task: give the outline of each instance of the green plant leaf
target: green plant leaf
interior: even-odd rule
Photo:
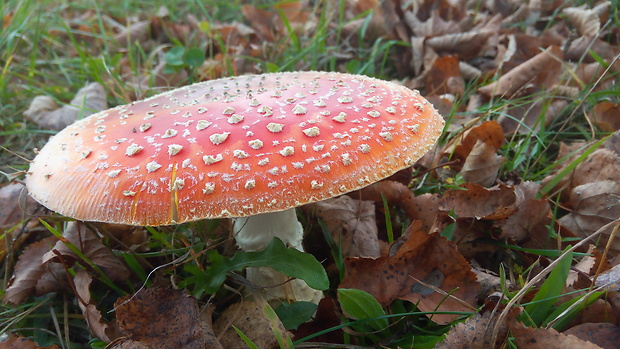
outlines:
[[[220,255],[214,249],[208,252],[211,267],[206,272],[205,278],[209,281],[206,287],[207,292],[212,293],[216,291],[221,285],[225,281],[226,273],[233,271],[240,271],[246,267],[269,267],[288,276],[304,280],[311,287],[318,290],[326,290],[329,286],[329,281],[326,272],[320,263],[310,254],[299,251],[293,248],[287,248],[280,239],[274,238],[270,244],[263,250],[258,252],[238,252],[231,259]]]
[[[294,349],[294,345],[289,335],[288,331],[282,329],[279,325],[281,322],[276,313],[270,305],[266,302],[264,302],[263,309],[263,313],[270,323],[271,328],[274,335],[278,344],[281,349]]]
[[[297,329],[299,325],[311,319],[318,306],[317,304],[311,302],[301,301],[297,301],[289,304],[285,303],[274,309],[280,320],[284,326],[288,330],[293,330]]]
[[[386,314],[382,307],[374,297],[368,293],[364,291],[356,289],[338,289],[338,300],[343,310],[350,318],[358,320],[367,319],[374,319],[367,322],[374,330],[384,330],[388,325],[388,320],[385,318]]]
[[[561,260],[542,285],[536,295],[532,300],[525,308],[525,312],[521,316],[521,321],[528,325],[535,325],[539,326],[548,316],[550,311],[554,308],[554,305],[562,294],[570,269],[572,262],[572,253],[562,253]]]
[[[181,46],[176,46],[174,47],[173,47],[168,51],[164,54],[164,59],[167,65],[174,66],[182,66],[184,63],[183,59],[185,52],[185,48]]]
[[[233,325],[232,327],[248,347],[248,348],[253,349],[259,349],[252,341],[252,340],[247,337],[242,331],[235,326]]]
[[[189,66],[189,67],[196,68],[202,65],[206,59],[206,56],[204,51],[198,48],[191,48],[184,53],[183,58],[183,62]]]

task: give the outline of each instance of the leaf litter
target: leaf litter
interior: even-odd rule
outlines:
[[[514,138],[547,129],[567,118],[567,107],[583,88],[595,82],[592,92],[610,88],[619,70],[618,29],[607,21],[614,14],[608,0],[591,7],[545,2],[498,1],[481,3],[475,10],[468,1],[362,1],[344,1],[341,9],[325,6],[325,18],[346,20],[339,35],[328,34],[325,44],[339,46],[341,62],[361,60],[355,45],[378,38],[408,42],[410,47],[392,52],[393,69],[406,86],[419,89],[451,120],[445,141],[416,165],[417,174],[441,183],[445,188],[431,193],[412,190],[420,178],[382,181],[350,195],[306,207],[310,219],[322,218],[333,240],[342,242],[343,279],[334,282],[339,288],[365,290],[387,309],[404,301],[425,312],[428,322],[454,325],[438,347],[500,347],[510,338],[518,347],[609,347],[618,333],[620,306],[618,267],[620,249],[611,223],[618,220],[619,171],[618,104],[612,97],[594,101],[585,115],[590,124],[612,135],[594,151],[586,153],[596,139],[558,144],[556,166],[540,181],[525,181],[518,174],[502,171],[510,159]],[[56,292],[73,294],[92,335],[116,348],[164,347],[230,347],[243,345],[232,325],[261,347],[279,347],[284,340],[331,323],[335,327],[342,318],[336,296],[327,295],[314,318],[289,333],[284,329],[265,302],[247,297],[238,302],[220,301],[216,312],[201,311],[207,300],[167,286],[141,287],[144,282],[132,274],[138,269],[161,263],[159,256],[143,258],[135,254],[148,251],[155,238],[142,229],[67,224],[61,236],[39,239],[42,228],[37,220],[30,220],[7,253],[21,249],[2,300],[16,306],[35,296]],[[104,77],[106,84],[88,84],[61,108],[49,95],[35,98],[23,116],[40,128],[57,130],[89,113],[107,108],[107,94],[127,100],[141,98],[148,89],[182,85],[193,72],[200,79],[213,79],[231,74],[260,73],[264,69],[255,63],[284,48],[292,33],[298,38],[310,37],[320,19],[307,2],[300,1],[268,7],[243,6],[244,23],[208,21],[193,15],[175,23],[164,7],[156,15],[122,18],[102,14],[100,22],[93,11],[67,12],[65,20],[79,42],[96,55],[102,43],[93,33],[111,33],[113,50],[121,52],[136,41],[156,59],[134,70],[127,59],[121,59],[120,77],[133,91],[122,90],[114,78]],[[594,284],[607,294],[583,309],[566,331],[527,327],[515,320],[524,307],[511,308],[508,318],[499,324],[496,309],[488,306],[503,290],[517,291],[527,279],[553,260],[569,244],[564,240],[590,237],[606,225],[610,227],[583,254],[567,279],[563,297],[556,305],[572,301]],[[189,47],[197,42],[209,56],[197,66],[170,70],[164,53],[173,43]],[[32,205],[16,207],[15,195],[1,196],[5,231],[15,232],[14,225],[30,216]],[[103,310],[111,307],[98,289],[106,277],[132,294],[117,298],[113,318]],[[197,252],[179,265],[208,269]],[[392,243],[385,240],[388,212],[397,237]],[[319,253],[331,275],[338,261]],[[28,341],[21,337],[9,337],[0,347]],[[240,276],[229,267],[226,289]],[[535,298],[539,288],[525,290],[524,302]],[[174,235],[186,246],[194,246],[187,235]],[[536,249],[553,252],[549,256],[532,253]],[[323,336],[336,344],[342,336]],[[514,266],[512,260],[521,260],[524,266]],[[516,23],[529,23],[524,31]],[[528,275],[517,267],[530,268]]]

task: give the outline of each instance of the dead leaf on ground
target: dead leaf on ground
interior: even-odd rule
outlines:
[[[477,349],[498,348],[500,344],[504,342],[508,335],[508,327],[506,323],[498,325],[496,321],[499,313],[494,314],[490,311],[487,311],[483,314],[477,313],[463,322],[450,329],[444,340],[435,347],[437,349]],[[492,335],[497,332],[496,342],[492,345]],[[514,319],[516,313],[513,312],[511,317]],[[511,319],[506,322],[514,321]]]
[[[565,349],[569,348],[580,349],[601,349],[601,347],[588,341],[583,340],[573,335],[567,335],[560,333],[553,329],[531,328],[527,327],[520,323],[516,323],[510,326],[510,329],[514,337],[515,342],[518,348],[539,349]]]
[[[453,209],[457,217],[463,218],[467,217],[470,218],[492,220],[497,220],[506,218],[513,214],[517,211],[517,198],[514,187],[508,186],[502,184],[491,188],[484,188],[479,185],[471,183],[466,183],[460,186],[463,189],[451,189],[444,193],[440,200],[439,209],[445,212],[451,212]]]
[[[606,101],[602,101],[595,105],[592,111],[593,119],[594,121],[600,129],[606,132],[614,132],[620,129],[620,104],[615,104],[612,102]]]
[[[231,326],[235,326],[250,339],[258,348],[273,349],[281,348],[280,347],[273,332],[279,332],[281,336],[285,338],[288,334],[286,330],[277,317],[270,320],[269,310],[265,308],[270,306],[263,300],[244,300],[228,307],[214,323],[214,330],[223,348],[241,348],[246,346],[241,338]]]
[[[537,198],[541,187],[539,183],[531,182],[522,182],[514,187],[516,198],[515,206],[518,210],[504,221],[498,222],[497,226],[501,227],[502,231],[500,239],[510,239],[519,242],[529,239],[535,241],[536,248],[543,248],[548,247],[548,227],[551,223],[551,209],[548,201],[544,198]]]
[[[38,96],[34,98],[29,107],[24,113],[25,117],[36,124],[43,129],[60,130],[71,124],[80,117],[85,117],[97,112],[108,108],[105,91],[102,85],[95,82],[87,85],[79,90],[69,104],[64,105],[59,108],[51,97],[47,96]]]
[[[0,349],[59,349],[59,346],[54,345],[47,347],[41,347],[31,340],[27,338],[11,334],[9,334],[7,339],[1,342],[0,343]]]
[[[199,309],[195,299],[181,291],[158,287],[140,290],[136,295],[119,298],[115,304],[116,314],[119,327],[126,337],[118,338],[107,347],[111,349],[126,348],[159,348],[200,349],[211,348],[216,349],[221,348],[210,329],[202,322]]]
[[[450,160],[458,160],[458,163],[450,166],[456,171],[460,171],[468,156],[479,141],[483,142],[496,151],[504,144],[504,132],[501,126],[495,121],[486,121],[477,126],[473,127],[456,137],[447,145],[443,151],[444,156],[451,156]]]
[[[338,288],[353,288],[363,290],[374,296],[384,307],[398,299],[406,300],[416,304],[421,311],[447,311],[468,312],[474,310],[479,289],[475,276],[466,260],[460,255],[454,244],[437,234],[426,234],[425,232],[414,229],[395,242],[390,255],[384,255],[376,259],[364,258],[345,258],[346,274]],[[430,318],[437,323],[446,324],[456,319],[460,315],[438,314],[430,314]]]
[[[556,83],[561,71],[563,54],[562,50],[556,46],[552,46],[520,65],[514,68],[501,76],[497,81],[478,89],[479,92],[489,97],[494,97],[501,96],[508,98],[512,96],[527,84],[531,83],[538,87],[551,86]]]
[[[309,208],[315,212],[316,216],[323,220],[332,236],[335,241],[339,241],[342,249],[343,256],[348,257],[378,257],[380,253],[377,224],[375,216],[375,206],[373,201],[365,201],[355,200],[346,195],[340,197],[321,201],[311,205]]]
[[[599,346],[604,349],[613,349],[618,348],[618,343],[620,343],[620,326],[610,323],[582,323],[563,332],[566,335],[573,335],[581,340],[588,341]]]
[[[465,160],[461,170],[459,173],[465,181],[481,185],[486,187],[491,186],[495,183],[500,167],[507,160],[502,156],[497,154],[495,148],[490,146],[482,140],[478,140]]]
[[[426,95],[439,95],[450,94],[456,96],[461,96],[464,94],[465,84],[463,77],[461,76],[458,57],[454,56],[444,56],[436,59],[426,77],[426,83],[425,87]]]
[[[91,262],[99,267],[111,280],[116,281],[126,280],[129,276],[130,272],[121,261],[120,258],[114,255],[111,250],[102,243],[99,237],[82,223],[76,222],[69,222],[63,233],[63,238],[78,248]],[[43,262],[68,263],[69,268],[76,261],[80,261],[80,257],[76,254],[62,241],[58,241],[52,249],[43,255]],[[63,256],[61,261],[59,256]]]
[[[35,293],[35,288],[41,277],[47,271],[42,261],[43,254],[49,251],[51,246],[58,240],[54,237],[50,237],[29,245],[24,250],[20,256],[15,266],[14,274],[9,282],[3,297],[3,302],[17,305],[22,303],[26,298]]]
[[[608,181],[593,182],[578,186],[572,190],[569,203],[572,208],[572,212],[563,217],[558,220],[560,224],[579,236],[586,237],[591,235],[606,224],[618,219],[620,215],[620,182]],[[611,256],[617,255],[620,251],[620,239],[613,239],[611,247],[613,252]],[[601,246],[605,245],[613,227],[609,227],[602,235],[604,237],[601,242]]]
[[[94,335],[96,337],[107,343],[121,335],[115,330],[115,327],[111,326],[103,319],[101,313],[97,308],[91,297],[90,286],[92,282],[92,277],[84,270],[78,270],[74,278],[75,290],[79,299],[78,300],[78,304],[90,330]]]

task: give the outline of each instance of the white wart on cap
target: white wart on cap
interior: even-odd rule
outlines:
[[[164,225],[202,219],[225,217],[245,217],[268,212],[274,212],[340,195],[366,186],[411,165],[430,149],[441,133],[444,122],[433,107],[417,92],[396,84],[358,75],[316,72],[297,72],[244,76],[214,80],[183,87],[139,101],[95,114],[77,122],[55,135],[35,158],[25,179],[31,196],[52,210],[77,219],[139,225]]]

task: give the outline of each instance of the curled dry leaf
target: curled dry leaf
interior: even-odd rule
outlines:
[[[517,198],[514,187],[508,186],[502,184],[491,188],[484,188],[479,185],[471,183],[466,183],[460,186],[463,189],[453,189],[449,190],[440,198],[439,210],[446,212],[454,211],[457,217],[491,220],[505,219],[517,211]]]
[[[501,227],[502,231],[500,239],[510,239],[519,242],[528,239],[535,241],[536,248],[544,248],[548,243],[548,230],[547,226],[551,224],[551,209],[547,200],[543,198],[537,199],[540,188],[540,184],[532,182],[523,182],[514,187],[516,198],[515,205],[517,209],[515,213],[511,215],[504,221],[498,222],[497,226]]]
[[[463,322],[450,329],[444,340],[435,347],[437,349],[476,349],[499,348],[498,344],[504,343],[508,335],[508,326],[504,323],[498,325],[496,321],[498,313],[494,314],[488,311],[481,314],[477,313]],[[492,344],[492,335],[497,332],[496,342]]]
[[[109,324],[102,319],[102,316],[91,298],[90,287],[93,278],[84,270],[78,270],[74,278],[75,289],[79,299],[78,304],[91,332],[98,338],[107,343],[108,343],[119,334],[114,333]]]
[[[610,323],[582,323],[563,332],[566,335],[572,335],[582,340],[590,342],[606,349],[617,348],[620,341],[620,328],[618,325]]]
[[[451,155],[451,160],[458,160],[458,163],[450,166],[458,172],[462,167],[468,156],[479,141],[486,143],[490,148],[496,151],[501,147],[504,142],[504,133],[501,126],[495,121],[487,121],[470,129],[452,140],[450,144],[448,144],[443,152],[443,156],[447,156]]]
[[[570,197],[569,205],[573,208],[572,212],[558,220],[560,224],[580,236],[585,237],[589,236],[606,224],[618,219],[620,215],[620,182],[606,180],[604,181],[592,182],[575,187],[572,191]],[[620,253],[620,240],[615,239],[611,242],[612,256]],[[602,233],[608,237],[612,229],[611,227]],[[606,238],[600,243],[605,244],[607,240]]]
[[[594,10],[585,8],[585,5],[580,7],[571,7],[563,9],[562,12],[566,16],[568,20],[577,30],[580,35],[591,36],[591,37],[595,36],[599,33],[601,22],[600,24],[599,14]]]
[[[457,55],[464,60],[469,60],[479,55],[481,50],[485,45],[487,40],[492,36],[498,33],[491,30],[479,30],[477,31],[473,31],[461,33],[443,35],[430,38],[425,41],[427,45],[440,55],[446,55],[453,54]]]
[[[42,207],[33,199],[27,195],[25,186],[22,184],[13,182],[0,187],[0,227],[10,227],[19,222],[34,215],[36,211]]]
[[[620,130],[620,103],[616,104],[612,102],[606,101],[601,101],[595,106],[592,111],[593,120],[600,129],[606,132],[614,132]]]
[[[461,76],[458,57],[454,56],[443,56],[436,59],[426,76],[426,81],[425,90],[427,95],[440,95],[449,94],[457,96],[461,96],[464,94],[465,84],[463,77]]]
[[[499,96],[508,97],[512,96],[526,85],[531,83],[538,87],[551,86],[556,83],[561,71],[563,54],[562,50],[556,46],[551,46],[527,61],[505,73],[496,81],[477,90],[488,97],[495,97]]]
[[[36,343],[27,338],[10,334],[8,334],[8,338],[4,339],[0,344],[0,349],[60,349],[58,346],[54,345],[45,348],[41,347]]]
[[[129,276],[129,271],[121,261],[119,257],[117,257],[104,245],[96,234],[86,227],[83,223],[73,222],[69,222],[63,234],[64,238],[79,249],[91,262],[101,268],[104,273],[113,281],[126,280]],[[50,261],[56,262],[60,262],[58,255],[62,256],[64,261],[70,263],[80,260],[80,257],[73,252],[64,242],[58,241],[52,250],[43,255],[43,262],[46,263]]]
[[[42,256],[45,252],[49,251],[51,246],[56,242],[56,238],[47,238],[30,245],[24,249],[15,266],[14,275],[10,280],[3,297],[3,302],[17,305],[22,303],[28,297],[34,294],[37,284],[42,276],[47,271],[42,261]]]
[[[126,337],[119,338],[106,347],[112,349],[125,348],[141,348],[218,349],[222,348],[214,337],[212,332],[201,319],[198,306],[194,298],[176,290],[158,287],[140,290],[136,295],[119,298],[115,304],[117,321],[121,330]]]
[[[270,311],[265,307],[270,307],[265,300],[244,300],[228,307],[214,323],[214,330],[223,348],[241,348],[246,346],[244,342],[232,327],[233,325],[237,328],[251,340],[258,348],[273,349],[281,348],[273,333],[278,333],[284,338],[288,335],[287,331],[277,317],[270,319]]]
[[[373,201],[365,201],[355,200],[348,196],[342,196],[340,197],[326,200],[310,205],[309,209],[313,210],[317,216],[324,221],[334,240],[339,241],[342,249],[343,256],[348,257],[378,257],[380,254],[377,223],[375,217],[375,207]]]
[[[365,258],[345,258],[346,273],[339,287],[360,289],[373,295],[381,305],[387,306],[397,299],[407,300],[417,305],[420,310],[425,312],[444,311],[466,312],[474,310],[479,289],[475,276],[467,262],[459,253],[454,244],[437,234],[427,234],[421,230],[412,229],[394,243],[390,253],[375,259]],[[456,319],[459,315],[443,314],[430,314],[430,318],[437,323],[446,324]]]
[[[553,329],[535,328],[529,328],[520,323],[515,323],[509,326],[518,348],[539,349],[563,349],[568,348],[591,349],[602,349],[601,347],[588,341],[583,340],[573,335],[567,335],[560,333]]]
[[[60,130],[72,123],[80,117],[85,117],[97,112],[108,108],[105,91],[102,85],[98,83],[90,83],[79,90],[69,104],[64,105],[59,109],[51,97],[45,96],[38,96],[34,98],[29,107],[24,113],[24,116],[35,123],[41,128],[55,130]]]
[[[495,149],[483,141],[479,139],[467,157],[460,172],[459,172],[465,181],[485,186],[490,186],[494,184],[500,167],[505,162],[505,158],[497,154]]]

